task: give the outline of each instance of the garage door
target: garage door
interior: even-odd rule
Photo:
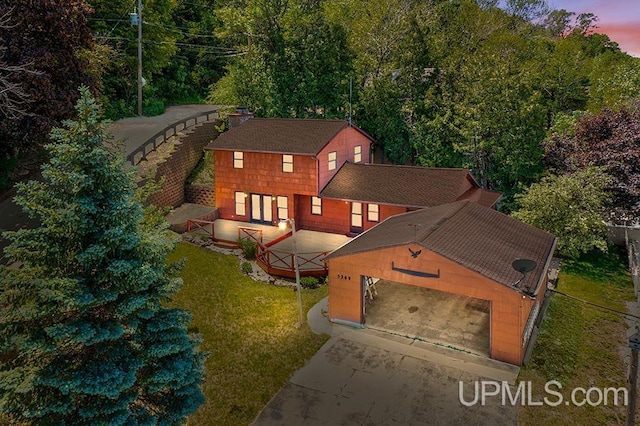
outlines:
[[[489,356],[490,348],[490,302],[482,300],[380,279],[375,285],[375,291],[367,292],[365,312],[365,327],[419,339],[445,346],[450,346],[484,356]]]

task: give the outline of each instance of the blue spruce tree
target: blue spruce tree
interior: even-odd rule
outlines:
[[[76,106],[79,119],[67,122],[51,134],[55,143],[49,144],[50,161],[42,167],[42,180],[19,185],[16,200],[28,214],[40,220],[41,227],[6,233],[11,242],[5,253],[20,266],[0,269],[0,410],[10,422],[59,425],[181,424],[204,402],[201,387],[204,376],[204,354],[198,350],[199,338],[187,332],[191,316],[183,310],[168,307],[167,303],[180,286],[179,267],[166,264],[166,257],[176,245],[160,215],[145,215],[143,206],[137,198],[132,172],[124,171],[122,153],[105,145],[107,137],[97,105],[85,87]]]

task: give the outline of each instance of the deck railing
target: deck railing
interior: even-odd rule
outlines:
[[[288,277],[292,277],[295,275],[294,262],[294,255],[291,251],[277,250],[259,245],[257,256],[258,264],[270,274]],[[297,253],[299,271],[301,276],[314,275],[324,275],[328,272],[323,259],[328,255],[329,251]]]
[[[263,241],[263,230],[255,228],[245,227],[238,226],[238,240],[244,239],[248,239],[253,241],[257,244],[261,245]]]
[[[245,238],[255,241],[257,246],[256,259],[258,265],[268,273],[274,275],[291,278],[295,277],[294,260],[293,253],[289,251],[275,249],[263,242],[263,230],[254,228],[238,226],[238,240]],[[300,276],[316,275],[326,275],[328,271],[324,262],[324,259],[330,251],[324,251],[320,252],[297,253]],[[200,230],[205,232],[216,243],[221,243],[228,247],[235,242],[218,238],[215,236],[214,227],[214,222],[193,219],[187,221],[187,232],[191,232]]]
[[[215,233],[214,222],[210,221],[201,220],[195,219],[188,219],[186,225],[186,232],[189,233],[195,231],[201,230],[205,232],[211,239],[215,241]],[[209,229],[206,228],[209,227]]]

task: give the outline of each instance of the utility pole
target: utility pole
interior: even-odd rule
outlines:
[[[637,394],[638,368],[638,351],[640,348],[640,332],[637,332],[628,338],[631,351],[631,360],[628,381],[628,395],[629,397],[627,409],[627,426],[631,426],[635,425],[636,406]]]
[[[138,0],[138,64],[138,116],[142,116],[142,89],[143,85],[142,68],[142,0]]]

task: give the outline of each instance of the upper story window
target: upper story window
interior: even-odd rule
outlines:
[[[329,152],[328,157],[328,170],[332,170],[336,169],[337,165],[337,152],[335,151],[331,151],[333,152]]]
[[[293,155],[283,154],[282,157],[282,171],[290,173],[293,172]]]
[[[354,163],[360,163],[362,160],[362,146],[360,145],[358,145],[354,147]]]
[[[377,204],[368,204],[368,221],[373,222],[378,222],[379,220],[379,205]]]
[[[312,196],[311,199],[311,214],[316,215],[322,215],[322,201],[320,197]]]
[[[234,151],[233,154],[233,167],[235,168],[239,168],[239,169],[243,168],[243,152],[238,151]]]

